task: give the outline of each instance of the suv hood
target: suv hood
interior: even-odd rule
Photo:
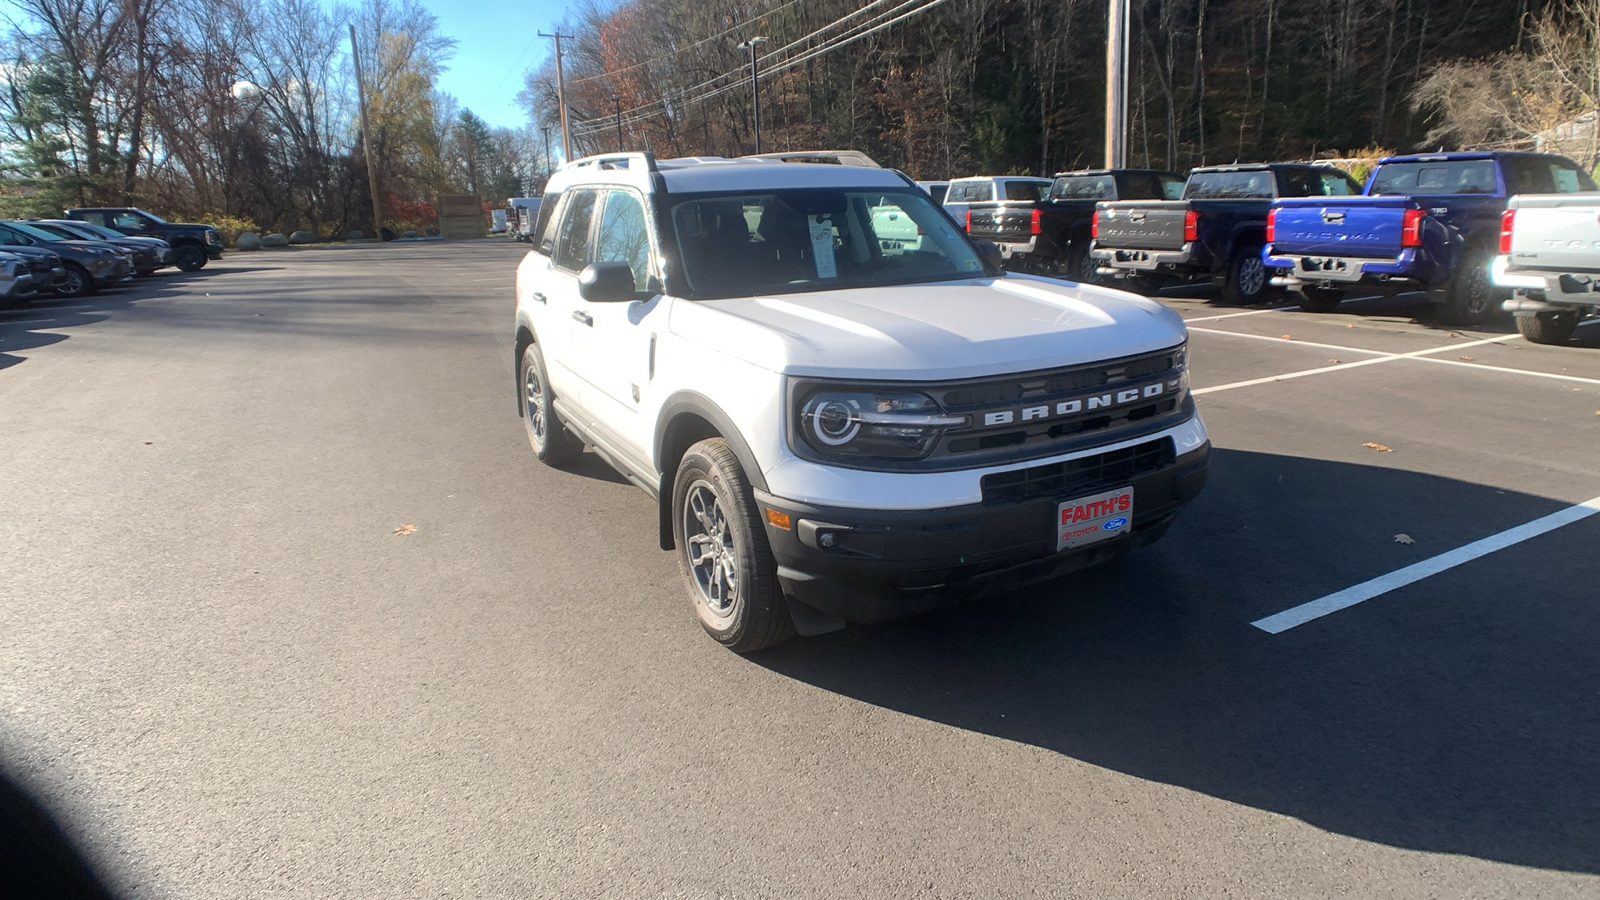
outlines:
[[[1090,285],[1076,285],[1027,276],[1012,275],[966,281],[812,292],[723,300],[678,302],[673,309],[670,328],[677,335],[758,366],[791,375],[904,380],[943,380],[1032,370],[1127,356],[1170,347],[1184,340],[1187,332],[1180,316],[1152,301],[1128,293]]]

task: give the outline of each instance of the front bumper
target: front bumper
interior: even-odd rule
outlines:
[[[7,289],[0,293],[0,298],[11,300],[28,297],[36,293],[33,274],[27,272],[20,272],[12,276],[11,282]]]
[[[1405,249],[1396,258],[1365,258],[1305,255],[1278,255],[1269,244],[1262,252],[1262,261],[1272,275],[1272,286],[1299,290],[1311,285],[1371,293],[1415,291],[1435,286],[1444,273],[1426,253],[1415,249]]]
[[[1091,248],[1091,255],[1098,265],[1098,274],[1124,277],[1130,274],[1153,272],[1165,270],[1179,272],[1192,268],[1196,261],[1196,245],[1191,242],[1176,250],[1107,249],[1098,247]]]
[[[1061,495],[1040,496],[1017,502],[980,503],[939,509],[875,510],[815,506],[755,492],[759,507],[788,515],[791,527],[765,526],[787,597],[827,615],[855,623],[880,622],[967,600],[1012,590],[1103,562],[1154,541],[1164,532],[1180,508],[1200,493],[1207,479],[1211,444],[1206,444],[1128,478],[1110,469],[1103,474],[1104,484],[1078,483]],[[1073,550],[1056,551],[1058,503],[1065,500],[1131,484],[1135,498],[1132,525],[1126,534]]]
[[[1526,314],[1577,307],[1600,307],[1600,276],[1589,274],[1564,273],[1544,271],[1512,271],[1509,256],[1502,255],[1495,258],[1490,269],[1492,282],[1499,287],[1514,289],[1519,295],[1502,304],[1507,311]]]

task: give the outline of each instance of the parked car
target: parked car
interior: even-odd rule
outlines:
[[[519,241],[527,241],[537,220],[539,208],[543,199],[539,197],[524,197],[522,198],[509,198],[508,203],[511,218],[510,229],[513,237]]]
[[[855,622],[883,621],[978,594],[1008,590],[1120,556],[1157,539],[1206,481],[1210,444],[1188,389],[1185,325],[1176,313],[1126,292],[1004,273],[910,180],[894,170],[717,159],[659,160],[636,153],[570,162],[551,177],[532,249],[517,268],[514,352],[517,403],[533,453],[549,466],[570,466],[586,446],[657,500],[660,547],[676,552],[688,601],[711,637],[740,653]],[[923,231],[917,249],[887,254],[875,226],[891,206]]]
[[[0,234],[0,251],[26,260],[28,273],[32,276],[32,286],[35,292],[34,299],[47,296],[55,296],[57,283],[66,276],[65,264],[59,254],[42,246],[25,245],[12,243],[7,244],[5,234]]]
[[[1565,344],[1585,317],[1600,315],[1600,197],[1570,193],[1512,196],[1502,218],[1496,256],[1491,266],[1491,279],[1496,286],[1515,292],[1502,306],[1513,314],[1520,334],[1528,340],[1544,344]],[[1563,178],[1564,187],[1572,182]]]
[[[1098,264],[1097,273],[1126,280],[1134,286],[1151,287],[1161,280],[1177,283],[1209,282],[1221,289],[1224,299],[1233,304],[1254,302],[1265,294],[1269,283],[1260,253],[1265,244],[1268,215],[1276,198],[1357,194],[1361,187],[1345,171],[1326,165],[1279,163],[1197,168],[1190,173],[1181,200],[1099,202],[1097,210],[1092,254]]]
[[[1102,169],[1057,174],[1047,194],[1036,201],[1016,200],[971,204],[967,211],[966,229],[972,237],[997,243],[1009,269],[1064,275],[1081,282],[1095,280],[1096,263],[1090,255],[1093,222],[1098,202],[1122,200],[1173,200],[1181,197],[1185,178],[1171,171],[1130,169],[1108,170]]]
[[[36,294],[32,269],[29,258],[16,254],[0,252],[0,308],[13,308]]]
[[[37,247],[59,255],[64,270],[52,281],[56,295],[68,297],[80,296],[131,279],[133,270],[131,259],[126,252],[103,242],[64,239],[19,221],[0,221],[0,244],[11,250],[21,247]]]
[[[965,223],[967,207],[974,203],[986,203],[1003,200],[1033,202],[1039,200],[1052,184],[1052,179],[1027,176],[976,176],[951,180],[943,200],[944,210],[958,223]]]
[[[118,232],[85,222],[70,220],[25,220],[29,225],[68,240],[88,240],[106,243],[124,250],[129,253],[136,275],[149,275],[162,268],[173,265],[173,251],[166,242],[156,238],[128,237]]]
[[[928,193],[935,204],[942,204],[947,194],[950,182],[933,180],[935,181],[919,181],[915,183],[921,187]]]
[[[1578,165],[1565,157],[1531,153],[1485,152],[1402,156],[1382,159],[1368,180],[1364,196],[1323,200],[1281,200],[1275,206],[1265,263],[1277,276],[1273,282],[1294,291],[1302,308],[1322,312],[1331,311],[1347,296],[1423,291],[1449,324],[1466,325],[1482,321],[1503,297],[1490,279],[1489,266],[1498,246],[1502,215],[1512,194],[1594,192],[1595,184]]]
[[[66,217],[113,229],[125,235],[160,238],[173,248],[175,265],[182,271],[190,272],[202,269],[209,260],[221,260],[224,250],[223,241],[217,229],[209,225],[169,223],[146,211],[136,208],[117,207],[113,208],[75,208],[66,211]]]

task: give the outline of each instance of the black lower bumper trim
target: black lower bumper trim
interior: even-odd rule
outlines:
[[[1065,552],[1056,552],[1056,514],[1061,497],[1039,498],[1012,504],[978,504],[935,510],[868,510],[808,506],[756,492],[759,505],[789,515],[790,529],[767,524],[767,534],[779,567],[779,577],[790,600],[856,624],[884,621],[979,597],[1006,592],[1104,562],[1157,540],[1171,523],[1179,509],[1201,492],[1207,479],[1210,445],[1175,458],[1169,466],[1131,478],[1135,498],[1133,524],[1127,535]]]

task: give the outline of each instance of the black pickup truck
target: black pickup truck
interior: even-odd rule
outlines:
[[[1038,201],[1008,201],[972,204],[968,209],[967,229],[972,238],[998,243],[1007,269],[1065,276],[1080,281],[1093,281],[1096,268],[1089,254],[1093,220],[1098,202],[1121,200],[1175,200],[1181,195],[1185,180],[1176,173],[1161,170],[1101,169],[1058,173],[1046,195]]]
[[[1151,286],[1160,281],[1183,283],[1210,280],[1230,303],[1249,303],[1258,300],[1268,288],[1268,276],[1262,258],[1267,222],[1274,200],[1281,197],[1349,196],[1361,193],[1361,186],[1342,169],[1316,164],[1278,163],[1197,168],[1190,173],[1181,200],[1164,202],[1130,201],[1098,203],[1094,227],[1093,255],[1100,275],[1127,279],[1134,285]]]
[[[74,208],[66,211],[66,218],[103,226],[130,236],[160,238],[172,247],[174,264],[183,271],[192,272],[204,268],[208,261],[222,258],[224,247],[220,233],[209,225],[169,223],[141,208]]]

